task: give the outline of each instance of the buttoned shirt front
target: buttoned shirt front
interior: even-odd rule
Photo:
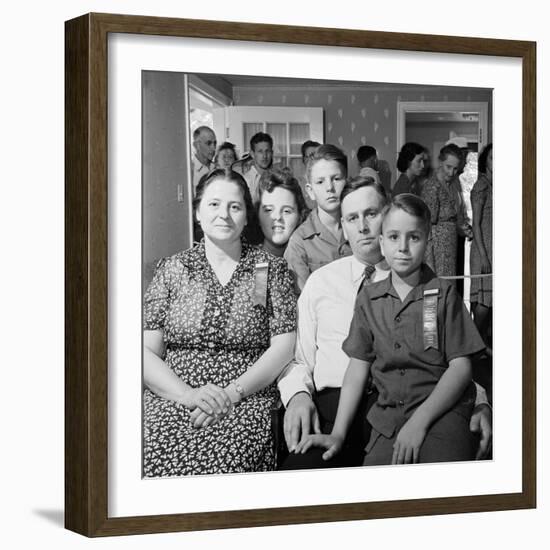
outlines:
[[[356,296],[363,277],[365,265],[354,256],[346,256],[319,269],[308,278],[298,301],[298,330],[295,357],[282,374],[278,383],[282,401],[285,407],[294,394],[304,391],[310,394],[328,388],[337,388],[341,387],[349,359],[341,348],[342,343],[348,334]],[[371,283],[388,277],[389,269],[384,260],[375,265],[375,270],[370,279]]]
[[[308,217],[294,232],[290,238],[284,256],[291,271],[296,278],[297,285],[300,290],[304,287],[306,281],[311,274],[321,267],[337,259],[351,255],[351,249],[340,228],[338,236],[334,234],[320,221],[317,208],[310,213]]]
[[[455,288],[450,282],[437,278],[429,267],[423,265],[420,284],[413,288],[402,303],[393,285],[391,276],[383,281],[364,286],[357,299],[349,333],[342,347],[347,356],[370,362],[374,382],[379,392],[378,402],[371,408],[367,418],[373,427],[387,437],[391,437],[406,421],[424,400],[429,396],[448,367],[450,361],[455,358],[469,356],[484,350],[485,346],[471,318]],[[437,290],[437,347],[424,345],[424,290]],[[470,384],[467,390],[452,409],[466,418],[470,417],[476,394],[474,385]]]
[[[201,178],[205,175],[211,172],[214,167],[214,163],[209,163],[209,165],[205,165],[198,159],[195,154],[192,161],[193,177],[193,192],[195,192],[197,186]]]

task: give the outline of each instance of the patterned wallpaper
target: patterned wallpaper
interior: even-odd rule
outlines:
[[[397,138],[397,101],[485,101],[490,103],[488,112],[491,112],[491,90],[432,87],[404,87],[400,89],[394,86],[387,90],[379,85],[375,87],[361,87],[356,85],[348,87],[331,87],[327,86],[313,87],[235,87],[233,91],[234,104],[238,106],[254,106],[323,107],[325,115],[325,141],[339,146],[348,154],[350,175],[356,175],[358,169],[354,154],[359,146],[366,144],[376,147],[380,158],[387,162],[392,172],[392,180],[396,180]],[[491,127],[491,119],[489,115],[489,127]]]

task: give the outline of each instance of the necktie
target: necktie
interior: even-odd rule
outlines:
[[[364,284],[368,284],[372,275],[375,271],[375,266],[370,264],[367,264],[364,269],[363,276],[363,278],[359,286],[358,293],[360,292]]]

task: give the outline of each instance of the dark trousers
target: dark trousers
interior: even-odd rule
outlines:
[[[420,449],[419,458],[420,463],[448,462],[474,460],[479,438],[471,432],[469,428],[470,420],[455,411],[451,410],[434,422],[428,431]],[[367,452],[363,464],[367,466],[391,464],[393,453],[393,447],[396,438],[397,432],[391,438],[387,438],[374,430],[367,448]]]
[[[359,405],[355,418],[349,431],[343,447],[340,453],[329,461],[323,460],[322,455],[326,449],[313,448],[304,454],[298,454],[290,453],[279,469],[287,470],[328,468],[358,466],[362,464],[366,445],[370,437],[371,428],[366,419],[367,412],[377,398],[377,391],[364,396]],[[325,434],[330,434],[334,425],[340,393],[340,388],[328,388],[317,393],[313,398],[319,415],[321,431]]]

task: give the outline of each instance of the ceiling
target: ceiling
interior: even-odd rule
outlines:
[[[234,88],[253,87],[297,87],[301,88],[306,87],[329,87],[354,88],[359,87],[367,89],[380,90],[396,90],[403,91],[404,89],[419,90],[429,90],[445,88],[457,90],[457,87],[448,86],[450,87],[411,84],[393,83],[384,83],[361,81],[342,81],[315,79],[274,77],[264,76],[238,75],[225,75],[215,74],[210,76],[223,79],[230,86]],[[467,88],[466,89],[471,90],[474,88]]]

